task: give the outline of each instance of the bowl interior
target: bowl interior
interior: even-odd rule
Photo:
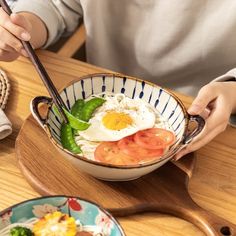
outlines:
[[[107,212],[95,204],[78,198],[61,196],[53,196],[51,197],[44,197],[27,201],[16,205],[0,213],[0,230],[13,223],[17,223],[26,221],[34,217],[40,218],[47,214],[51,212],[58,211],[69,214],[76,219],[79,219],[82,225],[96,225],[101,227],[107,231],[109,236],[121,236],[125,235],[118,222]]]
[[[90,96],[95,94],[99,94],[104,92],[115,93],[121,93],[125,95],[130,98],[140,98],[147,102],[157,109],[157,110],[168,124],[174,132],[176,136],[176,143],[171,147],[169,151],[173,149],[178,145],[182,138],[185,131],[186,125],[186,117],[183,105],[171,94],[162,88],[148,82],[128,77],[124,77],[116,75],[110,74],[99,74],[84,78],[83,78],[67,87],[60,94],[63,100],[70,110],[76,100],[81,98],[85,99]],[[62,121],[61,115],[57,113],[52,109],[50,109],[48,115],[48,128],[51,135],[56,142],[61,146],[60,135],[60,129]]]

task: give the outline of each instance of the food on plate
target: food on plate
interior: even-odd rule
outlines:
[[[135,141],[134,138],[134,136],[128,136],[118,141],[118,147],[126,154],[134,157],[138,155],[140,159],[150,158],[155,157],[160,157],[164,152],[163,148],[152,149],[144,147],[139,146]]]
[[[75,141],[74,136],[74,135],[72,127],[68,124],[63,123],[61,127],[61,142],[63,146],[63,147],[76,154],[78,154],[82,152],[80,146],[79,147]]]
[[[174,133],[168,130],[159,128],[150,128],[152,129],[143,130],[138,132],[134,135],[134,139],[137,144],[144,148],[153,149],[165,149],[165,148],[173,143],[175,139],[175,137]]]
[[[21,226],[17,226],[15,227],[10,230],[10,234],[8,235],[15,236],[34,236],[32,231],[28,228]]]
[[[106,101],[104,104],[94,111],[93,115],[89,121],[90,125],[86,130],[79,132],[80,136],[86,140],[97,142],[106,141],[117,141],[123,138],[133,134],[140,130],[143,130],[154,126],[156,117],[154,111],[150,109],[150,105],[142,100],[140,99],[132,99],[125,96],[121,94],[117,94],[114,96],[108,96],[108,95],[104,97]]]
[[[75,117],[69,112],[65,109],[63,107],[64,113],[65,113],[71,127],[76,130],[84,130],[89,129],[87,128],[91,125],[89,123],[79,119]]]
[[[97,97],[95,97],[87,101],[84,105],[81,110],[80,116],[79,116],[81,120],[85,121],[89,121],[93,114],[96,109],[102,105],[105,101],[103,98]]]
[[[70,128],[70,126],[63,124],[61,130],[61,136],[62,146],[67,149],[76,154],[81,154],[88,159],[115,165],[132,165],[139,164],[159,158],[160,159],[167,151],[171,145],[175,143],[176,138],[174,133],[169,125],[163,118],[159,112],[150,104],[141,99],[137,98],[132,99],[122,94],[103,93],[91,96],[84,100],[79,98],[73,106],[71,110],[72,115],[83,122],[88,124],[86,128],[80,129]]]
[[[104,163],[108,163],[116,165],[130,165],[135,164],[139,161],[139,157],[138,156],[134,157],[126,154],[118,147],[117,142],[101,142],[97,147],[94,154],[95,158],[95,160],[97,160]]]
[[[83,107],[84,107],[85,101],[82,99],[78,99],[75,103],[71,109],[71,114],[77,118],[80,119],[80,115]]]
[[[37,218],[33,218],[28,220],[23,223],[15,223],[8,226],[2,230],[0,230],[0,235],[3,236],[108,236],[108,234],[103,232],[101,227],[94,225],[87,226],[83,226],[80,221],[66,214],[57,211],[55,212],[46,214],[45,216],[39,219]]]

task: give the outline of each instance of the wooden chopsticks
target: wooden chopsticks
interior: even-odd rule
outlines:
[[[24,48],[28,54],[39,75],[48,91],[60,113],[65,123],[68,123],[68,120],[63,109],[63,108],[67,110],[67,108],[65,104],[54,85],[45,69],[35,52],[30,43],[31,42],[28,42],[21,40],[21,42]],[[1,7],[2,7],[5,12],[9,15],[13,14],[9,6],[5,0],[0,0]]]

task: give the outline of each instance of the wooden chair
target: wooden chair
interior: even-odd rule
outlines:
[[[71,35],[57,52],[60,55],[66,57],[70,57],[74,56],[79,49],[85,45],[86,35],[84,24],[81,24],[75,32]]]

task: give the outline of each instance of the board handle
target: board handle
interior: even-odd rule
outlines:
[[[187,190],[181,189],[179,195],[175,195],[171,202],[163,202],[159,199],[153,199],[154,202],[143,203],[125,208],[119,209],[112,209],[114,208],[107,209],[114,215],[112,216],[121,217],[147,212],[156,212],[171,215],[184,220],[191,223],[207,236],[236,236],[236,225],[202,208],[195,203],[192,199]]]
[[[196,204],[189,195],[187,191],[186,194],[189,197],[184,199],[184,203],[177,204],[172,204],[171,206],[167,206],[161,209],[156,209],[156,210],[171,214],[178,217],[190,222],[196,226],[208,236],[236,236],[236,225],[210,212],[205,210]]]
[[[199,206],[189,197],[189,201],[182,204],[178,202],[174,202],[171,204],[158,204],[152,203],[142,204],[130,207],[124,208],[122,210],[118,209],[107,209],[114,215],[112,216],[121,217],[147,212],[156,212],[171,215],[184,220],[191,223],[207,236],[236,236],[236,225],[210,212],[205,210]],[[186,197],[184,197],[183,201],[186,201]]]

